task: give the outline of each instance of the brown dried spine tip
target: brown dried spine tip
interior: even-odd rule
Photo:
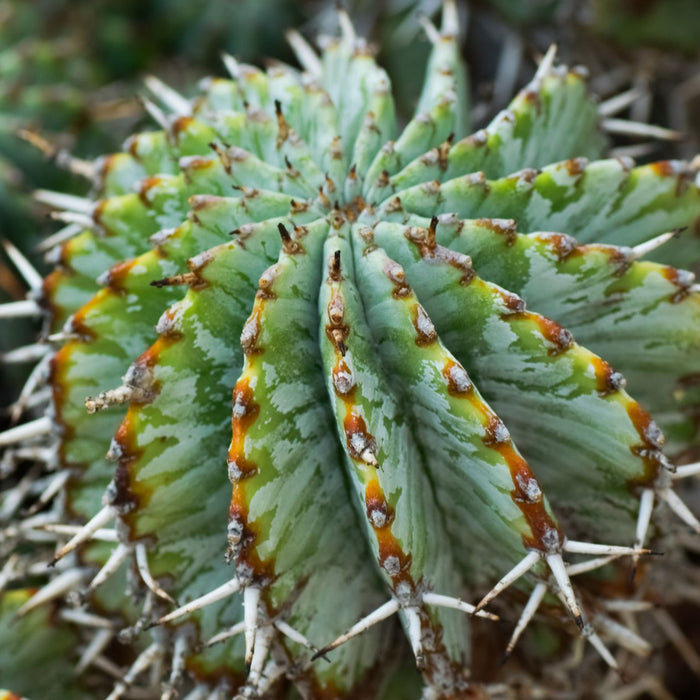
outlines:
[[[307,211],[309,206],[308,202],[300,202],[296,200],[290,200],[291,213],[296,214],[302,213]]]
[[[210,142],[208,145],[217,155],[223,166],[227,174],[231,174],[231,158],[228,152],[218,144],[215,142]]]
[[[329,275],[331,280],[338,283],[341,279],[341,267],[340,250],[336,250],[330,263],[329,268]]]
[[[441,170],[443,171],[447,170],[449,163],[449,154],[455,137],[455,133],[450,133],[444,142],[439,147],[437,150],[438,154],[438,164]]]
[[[302,253],[302,247],[293,239],[283,223],[278,223],[278,229],[282,242],[283,249],[286,254],[291,255]]]
[[[388,214],[399,212],[403,210],[402,204],[401,200],[399,196],[394,196],[389,202],[384,205],[384,211]]]
[[[275,100],[275,111],[278,127],[278,132],[276,144],[277,149],[280,149],[289,136],[290,130],[289,124],[286,121],[282,112],[281,104],[279,100]]]
[[[390,181],[390,177],[389,173],[385,168],[381,173],[377,181],[377,188],[382,189],[388,186]]]
[[[428,229],[426,240],[426,244],[429,249],[434,249],[436,245],[436,231],[438,223],[438,217],[434,215],[431,219]]]
[[[285,154],[284,162],[288,173],[290,177],[295,178],[299,178],[301,175],[300,171],[294,168],[289,158]]]

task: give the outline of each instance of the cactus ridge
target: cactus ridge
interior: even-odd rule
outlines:
[[[700,193],[692,165],[674,161],[636,167],[629,159],[603,159],[607,140],[582,70],[554,66],[553,51],[545,56],[532,82],[485,128],[469,136],[468,81],[459,54],[455,4],[446,1],[441,29],[427,27],[433,47],[415,116],[398,129],[387,75],[339,9],[340,37],[324,39],[320,56],[297,32],[288,35],[302,70],[275,63],[265,71],[224,58],[232,79],[205,80],[201,96],[189,101],[152,77],[146,82],[155,100],[144,103],[161,130],[134,135],[121,153],[98,159],[92,199],[40,192],[66,225],[50,255],[56,267],[42,282],[27,276],[37,301],[20,313],[44,311],[48,338],[26,395],[45,380],[50,388],[50,414],[0,434],[10,460],[37,459],[46,488],[37,507],[8,532],[2,555],[32,545],[28,560],[8,559],[2,584],[30,580],[47,551],[40,543],[60,541],[44,588],[3,594],[2,616],[36,628],[37,655],[72,638],[81,639],[80,680],[66,686],[65,697],[94,697],[93,677],[120,640],[122,668],[109,700],[156,677],[164,697],[295,697],[322,698],[465,697],[490,691],[471,680],[472,638],[498,616],[484,608],[512,585],[497,609],[515,621],[508,655],[536,614],[556,629],[582,635],[609,666],[618,669],[617,645],[643,656],[651,647],[604,607],[611,591],[645,610],[645,589],[625,588],[630,567],[647,570],[646,536],[671,534],[675,525],[651,513],[659,500],[696,532],[700,525],[673,488],[677,479],[697,473],[697,463],[678,467],[667,454],[695,454],[698,444],[694,381],[700,373],[700,292],[691,271],[700,261],[695,225],[700,218]],[[41,696],[19,672],[11,689]]]

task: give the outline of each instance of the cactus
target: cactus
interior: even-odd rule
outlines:
[[[700,250],[693,226],[700,216],[700,195],[692,165],[673,161],[636,167],[629,159],[603,159],[607,140],[582,70],[554,66],[553,50],[544,57],[531,83],[485,128],[469,136],[467,77],[459,55],[456,7],[446,0],[441,29],[426,25],[432,51],[416,115],[398,130],[388,78],[340,10],[341,37],[325,40],[320,56],[297,32],[288,34],[302,70],[275,63],[265,72],[226,57],[232,80],[210,79],[192,102],[156,80],[148,81],[158,103],[145,103],[161,130],[137,134],[120,153],[95,161],[92,198],[38,191],[66,223],[51,254],[56,268],[43,281],[15,248],[8,249],[32,290],[27,300],[0,306],[0,316],[43,315],[44,342],[6,354],[5,362],[39,360],[13,411],[26,420],[0,434],[5,453],[2,517],[10,519],[2,545],[5,622],[0,650],[0,679],[15,646],[56,647],[51,663],[78,665],[79,685],[64,696],[118,698],[136,690],[158,697],[452,698],[517,693],[523,682],[539,692],[580,692],[603,678],[605,665],[633,674],[635,668],[617,648],[645,657],[652,650],[631,616],[661,602],[682,601],[698,576],[679,541],[679,525],[699,532],[700,525],[677,492],[680,478],[698,474],[697,377],[700,372],[700,293],[692,273],[669,266],[698,267]],[[484,648],[500,638],[496,612],[511,623],[501,653],[522,655],[535,670],[528,678],[512,662],[495,675]],[[13,692],[50,698],[30,669],[9,676]],[[557,666],[569,638],[588,642],[578,665]],[[651,537],[670,550],[667,565],[649,561]]]

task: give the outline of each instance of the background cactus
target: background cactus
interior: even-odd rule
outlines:
[[[132,136],[123,152],[96,161],[92,199],[40,191],[66,222],[51,274],[42,281],[16,250],[9,250],[33,291],[33,299],[0,307],[0,315],[44,314],[46,343],[19,350],[5,361],[37,355],[39,361],[14,411],[28,420],[0,435],[5,452],[3,571],[5,621],[0,656],[0,678],[16,693],[50,697],[12,653],[29,642],[66,652],[52,664],[78,663],[81,685],[64,690],[66,697],[120,697],[132,692],[192,697],[463,697],[475,693],[508,694],[522,667],[515,662],[496,673],[485,648],[498,648],[499,630],[485,604],[512,622],[498,652],[519,652],[531,668],[529,685],[579,692],[602,678],[602,662],[646,683],[645,668],[616,649],[644,656],[651,650],[629,615],[660,601],[681,601],[698,576],[677,538],[673,514],[695,531],[700,525],[674,489],[677,479],[698,473],[695,378],[700,371],[700,297],[693,275],[665,263],[697,269],[700,251],[694,229],[700,206],[693,165],[675,160],[638,167],[628,159],[604,159],[606,137],[582,70],[555,67],[553,51],[544,58],[534,79],[488,127],[470,136],[466,75],[458,52],[456,6],[446,2],[441,31],[427,24],[432,51],[415,117],[398,130],[387,76],[341,11],[341,37],[325,40],[320,57],[296,32],[289,35],[302,70],[275,63],[265,72],[226,58],[232,80],[211,79],[192,102],[153,79],[147,108],[162,130]],[[643,547],[656,503],[654,533],[671,551],[672,579],[658,579]],[[577,627],[592,649],[574,670],[553,667]],[[51,575],[42,567],[59,537]],[[651,411],[667,434],[670,459]]]

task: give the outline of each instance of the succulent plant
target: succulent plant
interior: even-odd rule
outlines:
[[[440,698],[506,694],[518,671],[506,666],[492,687],[493,674],[473,661],[498,629],[487,604],[515,623],[505,653],[518,651],[547,674],[525,680],[552,693],[561,684],[580,689],[623,663],[616,646],[644,657],[651,649],[629,616],[660,601],[677,602],[698,574],[677,543],[671,513],[696,532],[700,526],[677,492],[677,479],[698,473],[697,377],[700,372],[700,294],[692,274],[663,263],[697,267],[700,249],[693,227],[700,216],[700,194],[691,164],[667,161],[639,167],[627,159],[602,159],[607,143],[583,70],[554,66],[552,50],[544,57],[532,82],[485,128],[469,136],[467,77],[460,58],[455,4],[445,1],[441,31],[427,24],[432,52],[415,117],[397,129],[388,78],[340,10],[341,37],[324,40],[321,56],[297,33],[288,35],[302,70],[275,63],[266,71],[225,59],[232,79],[210,79],[192,102],[155,80],[148,83],[160,105],[145,103],[162,130],[137,134],[120,153],[97,160],[91,199],[40,191],[38,198],[63,210],[53,273],[42,280],[16,250],[9,250],[33,290],[28,300],[0,306],[0,316],[44,314],[45,341],[5,356],[5,361],[39,360],[14,410],[28,419],[0,435],[5,454],[3,584],[17,590],[5,594],[0,633],[0,680],[32,698],[49,697],[24,653],[16,664],[12,654],[33,642],[47,669],[77,663],[82,683],[61,697],[99,697],[110,673],[117,675],[109,700],[134,692],[172,697]],[[594,649],[574,671],[553,671],[565,638],[580,636]],[[662,579],[647,559],[652,534],[674,549]],[[43,568],[58,537],[50,575]]]

